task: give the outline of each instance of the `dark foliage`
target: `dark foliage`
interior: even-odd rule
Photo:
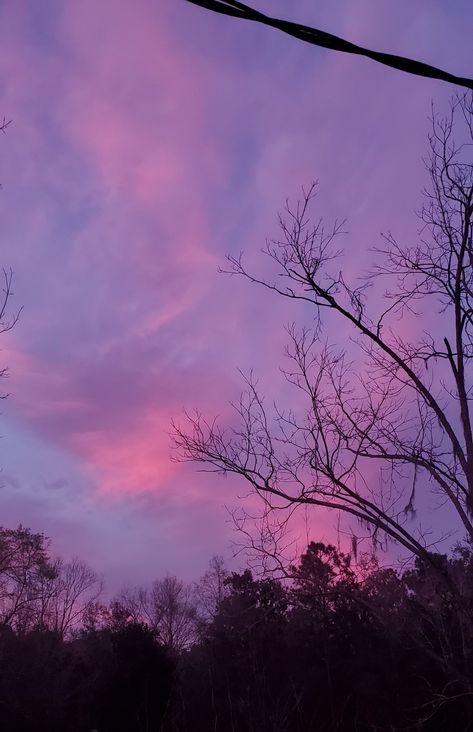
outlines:
[[[230,594],[222,603],[199,642],[182,662],[179,730],[231,730],[235,732],[366,730],[467,730],[472,713],[472,690],[471,601],[469,589],[460,604],[447,594],[430,565],[418,565],[402,574],[373,565],[363,576],[351,568],[349,559],[331,546],[311,543],[286,586],[272,579],[256,580],[249,571],[230,577]],[[472,555],[465,547],[452,558],[441,557],[469,587]]]
[[[159,729],[169,706],[174,679],[174,664],[163,647],[157,642],[150,630],[140,625],[130,624],[122,627],[85,633],[73,640],[65,641],[56,633],[43,629],[20,635],[8,628],[3,631],[0,642],[0,660],[2,671],[0,678],[0,720],[2,732],[89,732],[94,729],[104,732],[146,732]]]
[[[433,555],[426,563],[419,559],[403,572],[379,567],[375,560],[353,566],[350,558],[333,546],[312,542],[284,582],[271,577],[255,578],[249,570],[229,575],[219,565],[219,576],[226,578],[211,612],[202,617],[193,644],[180,650],[164,645],[152,623],[137,622],[125,606],[116,601],[109,605],[89,604],[80,628],[67,636],[55,629],[55,618],[36,626],[16,622],[15,617],[5,616],[0,632],[0,719],[2,732],[226,732],[343,732],[468,730],[473,713],[473,552],[469,544],[458,547],[451,556]],[[21,537],[41,551],[41,563],[49,563],[45,540],[22,529]],[[440,565],[455,579],[455,594],[439,578]],[[24,558],[24,541],[17,548]],[[35,568],[39,554],[33,552]]]

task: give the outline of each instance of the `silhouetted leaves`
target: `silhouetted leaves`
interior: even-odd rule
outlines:
[[[82,616],[82,628],[65,635],[55,627],[54,616],[45,615],[41,625],[4,622],[0,627],[0,727],[3,732],[164,732],[283,732],[405,730],[430,732],[467,729],[473,710],[473,555],[470,544],[459,545],[450,556],[434,554],[426,561],[418,560],[402,572],[379,567],[375,559],[357,562],[332,545],[312,541],[284,582],[271,577],[255,577],[250,570],[228,573],[221,560],[212,563],[203,583],[210,608],[184,647],[163,644],[160,627],[152,619],[138,621],[129,595],[129,607],[117,600],[107,604],[91,601]],[[3,587],[7,586],[5,574],[26,564],[33,578],[50,567],[47,539],[22,528],[3,532]],[[455,594],[439,578],[438,566],[455,579]],[[174,577],[172,587],[186,587]],[[180,592],[170,594],[179,600]]]

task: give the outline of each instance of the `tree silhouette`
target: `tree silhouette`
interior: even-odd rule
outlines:
[[[181,651],[191,645],[195,638],[199,619],[192,586],[186,584],[173,575],[167,575],[162,579],[155,580],[150,587],[125,587],[118,596],[115,609],[136,623],[142,623],[151,628],[157,635],[165,647],[173,651]]]
[[[163,718],[168,706],[173,684],[174,666],[166,650],[157,640],[153,631],[144,625],[135,623],[129,623],[114,628],[109,637],[111,649],[110,664],[104,668],[104,673],[97,681],[95,692],[95,704],[98,729],[104,732],[147,732],[154,729],[160,729]]]
[[[229,732],[308,732],[312,730],[350,732],[391,732],[400,729],[410,732],[470,729],[473,712],[473,555],[471,543],[460,544],[449,556],[437,554],[436,561],[461,589],[462,612],[458,612],[458,602],[430,563],[419,558],[403,571],[380,567],[373,558],[357,562],[331,545],[312,541],[291,568],[292,581],[280,581],[271,576],[255,577],[249,569],[227,574],[219,558],[214,558],[205,577],[206,620],[185,647],[165,646],[159,638],[159,630],[135,619],[137,608],[113,601],[108,605],[89,604],[81,625],[65,635],[53,626],[0,625],[0,727],[3,732],[152,732]],[[25,529],[10,536],[3,531],[3,569],[18,567],[4,548],[36,547],[30,567],[47,560],[48,539]],[[79,588],[83,586],[82,573],[75,570]]]
[[[262,497],[266,513],[293,506],[334,509],[358,520],[361,526],[369,528],[374,541],[391,540],[434,568],[449,586],[456,581],[432,550],[415,515],[419,490],[436,502],[435,493],[440,493],[458,520],[459,527],[473,540],[473,445],[471,415],[473,340],[473,167],[471,152],[473,140],[473,99],[465,96],[453,101],[450,115],[444,119],[433,118],[428,169],[431,184],[420,216],[423,227],[421,240],[413,246],[402,245],[390,234],[385,236],[372,269],[360,283],[350,284],[339,265],[342,224],[326,227],[321,219],[311,222],[310,213],[316,187],[311,187],[295,207],[288,205],[285,215],[280,217],[281,239],[267,243],[264,253],[276,264],[278,275],[274,280],[247,271],[242,255],[228,258],[229,271],[284,297],[305,303],[313,318],[314,328],[290,326],[285,377],[306,401],[302,408],[268,410],[252,376],[248,380],[236,409],[241,425],[231,429],[196,414],[189,415],[187,426],[175,425],[174,440],[180,459],[204,463],[212,470],[239,475]],[[322,337],[324,321],[328,315],[349,327],[357,353],[329,343]],[[404,334],[400,320],[429,312],[430,328],[417,338]],[[464,124],[462,139],[470,144],[456,144],[453,134],[456,114]],[[380,305],[379,294],[369,297],[374,288],[387,287]]]
[[[0,625],[9,626],[21,632],[29,630],[38,623],[38,607],[41,603],[45,581],[51,581],[58,576],[54,564],[50,559],[48,541],[42,534],[34,533],[20,525],[17,529],[8,529],[0,526]]]

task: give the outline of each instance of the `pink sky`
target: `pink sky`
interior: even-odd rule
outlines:
[[[419,192],[425,182],[422,160],[431,98],[442,108],[453,90],[445,84],[404,75],[368,61],[306,46],[274,31],[208,13],[179,0],[82,0],[6,0],[0,7],[1,93],[0,114],[15,120],[1,144],[2,265],[14,268],[16,305],[24,307],[19,325],[3,340],[2,363],[10,367],[9,400],[4,404],[0,461],[3,471],[0,499],[3,525],[22,523],[50,535],[58,552],[84,556],[115,586],[122,581],[144,581],[169,571],[188,579],[202,573],[211,554],[227,552],[230,535],[224,504],[235,504],[239,486],[233,481],[221,481],[169,460],[169,421],[193,406],[224,416],[240,385],[237,369],[254,368],[273,397],[284,389],[277,368],[284,342],[284,324],[295,317],[286,304],[239,281],[216,274],[225,254],[245,249],[251,259],[276,228],[276,214],[287,196],[296,197],[301,185],[320,180],[319,208],[324,217],[348,217],[348,268],[367,262],[367,249],[378,241],[380,230],[392,229],[399,238],[415,237]],[[262,10],[311,24],[359,43],[422,60],[461,75],[471,75],[473,6],[465,0],[450,4],[436,0],[340,0],[258,1]],[[332,521],[317,520],[322,539],[331,536]]]

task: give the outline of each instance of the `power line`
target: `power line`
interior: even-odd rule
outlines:
[[[256,22],[275,28],[298,39],[311,44],[333,50],[367,57],[377,62],[407,73],[429,78],[437,79],[473,90],[473,79],[459,77],[448,72],[425,63],[397,55],[375,51],[357,45],[327,32],[297,23],[271,17],[264,14],[236,0],[185,0],[193,4],[218,13]]]

